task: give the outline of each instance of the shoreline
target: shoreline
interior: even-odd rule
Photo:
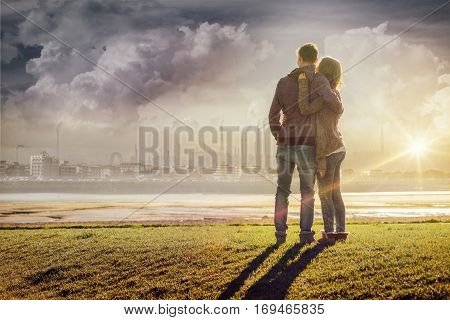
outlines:
[[[70,223],[64,222],[32,223],[0,223],[0,231],[13,230],[68,229],[112,229],[116,228],[120,229],[127,228],[135,229],[144,228],[185,227],[192,227],[231,226],[248,226],[273,227],[273,218],[266,218],[258,220],[227,219],[188,220],[182,221],[154,220],[156,221],[139,221],[133,220],[117,222],[118,221],[97,221],[75,222]],[[406,224],[431,224],[435,223],[442,224],[446,224],[450,223],[450,217],[446,216],[438,216],[434,217],[394,218],[351,218],[346,221],[346,225],[358,225],[393,224],[397,225]],[[288,218],[288,222],[289,226],[295,228],[289,233],[298,233],[299,224],[298,219]],[[314,224],[315,227],[323,225],[322,219],[316,218]]]

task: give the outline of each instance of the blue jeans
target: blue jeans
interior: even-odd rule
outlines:
[[[276,195],[274,221],[277,234],[284,234],[288,228],[287,224],[288,208],[289,203],[288,198],[291,192],[290,189],[295,166],[297,166],[300,179],[301,207],[300,214],[300,229],[301,233],[310,233],[313,224],[314,216],[314,189],[316,169],[315,156],[315,147],[303,145],[292,146],[278,145],[276,154],[278,178]]]
[[[345,152],[337,152],[339,153],[334,153],[326,157],[326,172],[323,178],[318,177],[319,193],[320,200],[321,202],[322,212],[324,223],[324,228],[325,232],[334,232],[334,221],[336,218],[336,232],[345,232],[345,208],[340,189],[340,168],[345,156]]]

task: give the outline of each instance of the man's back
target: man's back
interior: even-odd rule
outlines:
[[[282,145],[306,145],[315,146],[314,138],[315,134],[315,115],[303,116],[300,112],[298,106],[299,93],[298,82],[298,75],[302,70],[309,73],[310,77],[314,78],[314,64],[301,69],[296,69],[288,75],[279,80],[269,114],[269,122],[272,133],[277,139],[277,144]],[[282,120],[280,110],[283,114]],[[301,97],[307,100],[308,97]]]

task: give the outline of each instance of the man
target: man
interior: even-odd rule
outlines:
[[[314,99],[321,96],[326,103],[334,104],[339,102],[338,98],[332,90],[328,81],[324,76],[315,73],[315,66],[317,62],[318,50],[315,45],[310,43],[302,46],[297,51],[299,68],[279,80],[269,114],[269,122],[272,133],[277,141],[277,155],[276,153],[278,178],[275,205],[274,221],[276,230],[275,235],[278,243],[282,243],[286,240],[288,207],[288,200],[294,169],[296,165],[300,179],[301,207],[300,216],[300,243],[304,245],[314,242],[314,234],[312,230],[314,215],[314,189],[316,169],[315,158],[315,114],[304,116],[300,113],[298,106],[299,99]],[[309,97],[299,97],[298,79],[305,76],[310,81],[310,92]]]

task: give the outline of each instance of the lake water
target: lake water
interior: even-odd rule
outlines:
[[[274,196],[269,195],[191,194],[108,195],[92,194],[46,193],[30,193],[24,194],[13,193],[9,194],[0,194],[0,223],[61,222],[110,221],[129,219],[140,221],[195,221],[199,220],[241,218],[252,220],[272,216]],[[424,192],[389,192],[347,193],[343,194],[348,216],[363,217],[404,217],[450,216],[450,191]],[[298,219],[299,203],[300,196],[295,194],[290,196],[290,218]],[[316,196],[315,214],[320,216],[320,202]]]

